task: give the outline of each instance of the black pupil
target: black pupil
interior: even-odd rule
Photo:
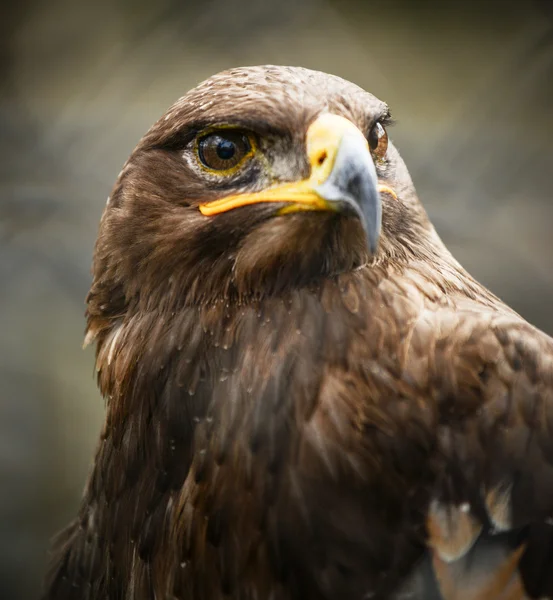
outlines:
[[[232,132],[213,133],[206,136],[200,140],[197,150],[200,161],[209,168],[217,170],[226,170],[239,165],[241,160],[246,157],[251,148],[247,137],[240,133]]]
[[[235,143],[229,140],[222,139],[218,143],[216,149],[217,155],[220,159],[225,160],[232,159],[236,152],[236,147]]]

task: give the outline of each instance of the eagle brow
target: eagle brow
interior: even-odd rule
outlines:
[[[178,130],[173,132],[159,143],[155,146],[158,148],[167,149],[177,149],[188,145],[194,138],[205,130],[230,129],[246,130],[263,136],[268,135],[283,136],[290,135],[289,131],[283,128],[271,124],[261,119],[230,115],[222,118],[201,119],[190,122]]]
[[[380,116],[375,119],[375,123],[377,121],[381,123],[382,126],[389,127],[395,125],[396,121],[392,116],[391,112],[388,106],[385,106]]]

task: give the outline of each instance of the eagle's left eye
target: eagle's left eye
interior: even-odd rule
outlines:
[[[252,146],[247,135],[238,131],[224,131],[214,132],[206,135],[199,140],[197,149],[199,159],[204,166],[210,169],[218,171],[225,171],[236,168],[251,154]]]

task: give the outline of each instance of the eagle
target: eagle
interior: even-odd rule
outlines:
[[[106,418],[77,518],[55,539],[43,594],[45,600],[209,600],[516,599],[553,597],[553,342],[470,276],[443,245],[419,200],[405,164],[386,133],[392,119],[387,104],[340,77],[297,67],[258,66],[227,70],[204,81],[175,103],[140,141],[119,175],[102,217],[93,260],[93,281],[87,299],[87,343],[95,343],[97,380],[106,404]]]

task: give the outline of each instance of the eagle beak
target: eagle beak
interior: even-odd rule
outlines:
[[[374,163],[371,156],[367,140],[358,128],[346,118],[331,114],[322,114],[308,128],[306,139],[307,154],[311,168],[310,178],[304,180],[276,185],[262,191],[229,196],[199,206],[201,213],[210,216],[248,205],[268,202],[287,203],[276,213],[280,215],[304,211],[328,211],[356,215],[360,220],[366,233],[369,250],[373,255],[377,248],[381,226],[381,204],[380,193],[388,193],[397,198],[393,189],[379,183]]]

